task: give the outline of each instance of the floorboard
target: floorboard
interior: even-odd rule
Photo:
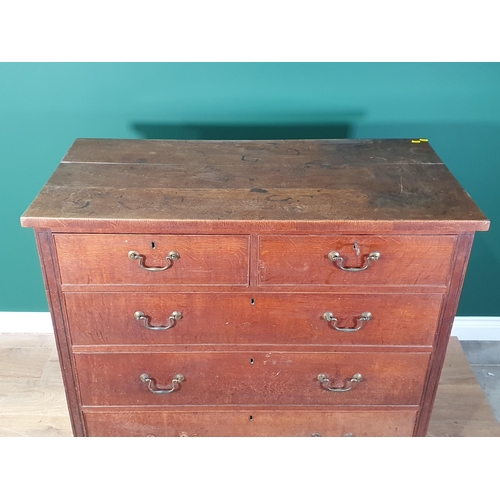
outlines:
[[[53,335],[49,334],[0,334],[0,436],[40,436],[55,437],[72,435],[69,418]],[[456,337],[452,337],[449,345],[432,417],[429,429],[429,436],[500,436],[500,424],[496,419],[492,410]]]
[[[500,437],[500,424],[496,419],[493,411],[473,371],[457,337],[451,337],[447,352],[429,428],[428,436]]]

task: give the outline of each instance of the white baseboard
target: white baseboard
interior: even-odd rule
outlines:
[[[455,318],[451,335],[458,337],[461,340],[480,340],[484,341],[489,340],[493,340],[500,341],[500,317],[459,317],[461,316]]]
[[[51,318],[49,312],[0,312],[0,333],[53,333],[53,328]],[[456,317],[454,323],[451,335],[456,336],[461,340],[495,340],[500,341],[500,317]]]
[[[53,327],[50,313],[46,312],[0,312],[0,333],[53,333]]]

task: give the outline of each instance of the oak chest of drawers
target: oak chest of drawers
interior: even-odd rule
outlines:
[[[78,140],[74,143],[49,181],[22,217],[22,226],[34,227],[49,301],[74,434],[81,436],[425,436],[475,231],[488,230],[489,222],[425,140],[184,141]]]

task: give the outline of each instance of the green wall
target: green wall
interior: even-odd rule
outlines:
[[[500,207],[498,191],[500,176],[500,64],[496,63],[237,63],[84,64],[18,64],[2,63],[0,67],[0,136],[2,235],[3,270],[0,275],[0,311],[46,311],[47,306],[32,230],[20,228],[19,218],[53,171],[75,138],[79,137],[208,139],[326,137],[427,137],[436,151],[492,221],[491,232],[477,234],[459,310],[459,315],[500,316],[499,286],[500,282]]]

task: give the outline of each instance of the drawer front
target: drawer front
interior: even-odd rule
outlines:
[[[104,235],[98,234],[86,235],[54,234],[59,262],[62,284],[151,284],[155,285],[182,284],[233,284],[247,285],[249,278],[248,254],[250,237],[230,235],[226,236],[130,235]],[[145,268],[168,268],[161,271],[153,271],[141,268],[141,264]],[[135,252],[136,259],[129,258],[129,252]],[[166,259],[171,254],[173,258]]]
[[[448,285],[451,263],[456,236],[393,236],[352,236],[261,236],[259,247],[259,281],[261,285],[296,284],[340,285]],[[342,270],[340,266],[347,268],[361,268],[369,266],[364,270],[354,272]],[[381,255],[377,260],[367,258],[376,251]],[[331,252],[337,252],[339,260],[330,260]]]
[[[233,352],[131,353],[76,354],[75,358],[80,386],[81,398],[83,406],[116,405],[254,405],[419,405],[430,353],[353,353],[244,352]],[[154,380],[153,389],[171,390],[173,386],[178,389],[166,394],[154,394],[149,390],[147,381],[141,380],[141,374],[146,374]],[[320,374],[326,375],[334,388],[352,388],[346,392],[331,392],[317,379]],[[185,380],[178,384],[171,382],[177,374],[182,374]],[[350,381],[356,373],[361,373],[363,379],[360,383]]]
[[[432,345],[436,330],[443,296],[439,294],[343,294],[300,294],[166,293],[65,293],[65,298],[72,341],[75,345],[106,344],[292,344],[345,345]],[[170,318],[175,311],[182,312],[182,317],[175,321]],[[328,321],[323,318],[324,313],[332,313],[335,319]],[[137,320],[134,316],[136,312],[143,312],[146,318]],[[368,321],[361,319],[366,311],[372,315]],[[150,330],[151,327],[169,327],[165,330]],[[342,329],[360,329],[357,331],[340,331],[335,328]]]
[[[88,436],[106,436],[137,437],[144,436],[188,437],[192,436],[271,437],[309,437],[313,436],[328,437],[339,437],[348,434],[356,437],[375,436],[384,436],[399,437],[412,435],[416,416],[416,409],[400,410],[368,411],[294,410],[268,411],[252,408],[225,411],[199,409],[195,411],[130,411],[103,412],[83,411]]]

